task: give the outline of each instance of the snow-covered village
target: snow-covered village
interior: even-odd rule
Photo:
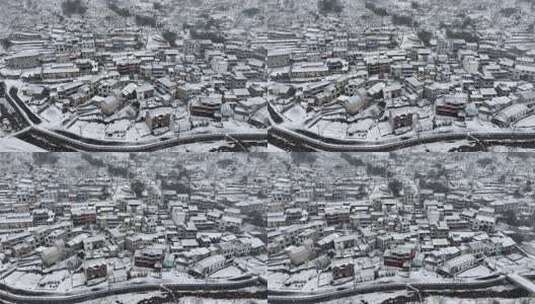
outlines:
[[[221,151],[334,151],[379,152],[406,149],[440,152],[462,149],[498,151],[532,149],[535,132],[534,103],[535,45],[533,4],[530,0],[483,1],[393,0],[370,1],[326,0],[180,0],[111,0],[17,1],[2,1],[0,69],[0,131],[5,151],[101,151],[105,152],[184,151],[198,152]]]
[[[1,153],[0,197],[0,301],[7,303],[183,303],[416,303],[530,303],[535,293],[535,213],[533,182],[535,157],[530,154],[461,154],[413,153],[409,154],[263,153],[178,154],[174,153],[105,153],[96,155],[77,153]]]

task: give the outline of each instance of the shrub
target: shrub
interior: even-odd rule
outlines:
[[[340,0],[319,0],[318,3],[318,9],[320,13],[321,14],[326,15],[330,13],[339,14],[343,11],[344,7],[340,2]]]
[[[83,4],[81,0],[64,0],[61,6],[64,15],[69,16],[77,14],[80,15],[84,15],[87,10],[87,8],[84,3]]]
[[[162,33],[162,37],[172,46],[176,46],[177,34],[177,33],[168,30]]]
[[[136,15],[135,17],[135,21],[138,26],[145,26],[156,27],[157,22],[155,17],[139,15]]]

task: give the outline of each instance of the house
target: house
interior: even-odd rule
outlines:
[[[513,73],[513,79],[516,80],[521,80],[528,81],[532,82],[535,81],[535,66],[530,65],[518,64],[514,66]]]
[[[357,243],[357,238],[353,235],[345,235],[347,236],[342,236],[337,238],[333,240],[334,248],[335,250],[341,254],[343,254],[344,250],[353,248]]]
[[[391,69],[392,59],[384,56],[371,56],[364,59],[367,69],[369,75],[380,75],[381,77],[385,75],[385,74],[389,74],[391,73]]]
[[[220,111],[222,103],[222,95],[214,94],[206,96],[201,96],[191,103],[190,107],[190,111],[192,115],[202,117],[217,118],[216,114]]]
[[[464,110],[466,105],[468,101],[468,96],[464,93],[456,93],[454,94],[446,95],[441,97],[436,100],[435,105],[435,112],[437,116],[447,117],[455,119],[464,120]]]
[[[72,95],[79,91],[84,85],[84,82],[75,81],[70,83],[59,85],[56,90],[57,94],[58,97],[62,99],[67,98]]]
[[[139,70],[141,62],[140,60],[132,59],[126,59],[122,58],[124,59],[117,60],[116,65],[117,71],[122,75],[131,74],[135,74],[139,73]]]
[[[196,263],[193,268],[193,272],[203,277],[206,277],[215,272],[226,267],[227,261],[223,255],[214,255],[203,259]]]
[[[138,87],[135,83],[130,83],[124,87],[121,91],[121,97],[126,100],[131,100],[136,99],[137,95],[137,91]]]
[[[478,260],[474,255],[470,254],[465,254],[455,257],[445,262],[443,266],[438,269],[438,272],[449,276],[453,276],[459,273],[469,269],[475,266]]]
[[[33,50],[29,50],[27,51],[23,51],[5,58],[5,62],[8,67],[14,69],[25,69],[38,67],[40,64],[40,60],[41,56],[40,52]]]
[[[472,229],[478,231],[484,231],[490,233],[494,232],[496,224],[496,218],[491,216],[486,215],[478,214],[475,218],[472,224]]]
[[[99,96],[106,97],[111,95],[113,91],[114,90],[118,88],[120,83],[118,80],[114,79],[103,79],[97,86],[97,93]]]
[[[152,247],[154,248],[148,248],[135,251],[134,260],[134,265],[137,267],[147,268],[151,268],[157,270],[161,269],[164,256],[164,251],[160,248]]]
[[[392,129],[394,133],[398,134],[406,132],[412,130],[417,123],[418,118],[417,114],[412,112],[412,110],[404,108],[398,108],[396,109],[391,109],[389,112],[389,122]]]
[[[105,237],[101,235],[96,235],[98,236],[88,237],[84,239],[83,240],[83,247],[84,251],[88,251],[87,252],[102,248],[105,246]]]
[[[45,67],[41,71],[42,78],[46,80],[55,79],[68,79],[75,78],[80,76],[80,69],[76,65],[72,64],[59,64],[51,66]]]
[[[142,248],[143,246],[143,239],[139,236],[134,235],[132,236],[127,236],[125,239],[125,249],[131,251],[135,251]]]
[[[420,82],[416,77],[409,77],[404,80],[405,87],[411,92],[416,94],[420,96],[423,92],[424,87],[424,83]]]
[[[136,96],[137,100],[142,100],[150,98],[154,96],[154,91],[155,91],[153,86],[149,84],[144,84],[136,88]]]
[[[266,52],[268,53],[267,54],[265,60],[268,68],[275,68],[288,66],[290,65],[290,61],[292,54],[292,49],[271,49]]]
[[[349,212],[349,208],[343,207],[330,207],[325,209],[325,220],[327,221],[327,225],[331,226],[332,225],[338,225],[349,224],[350,222]]]
[[[355,274],[353,261],[350,259],[343,259],[339,260],[333,261],[331,268],[332,268],[332,272],[333,280],[337,280],[343,278],[353,277]]]
[[[90,285],[93,281],[101,279],[107,278],[108,269],[106,261],[102,259],[95,259],[97,260],[93,260],[85,261],[83,265],[84,274],[86,279],[86,284]]]
[[[223,242],[218,245],[220,251],[223,256],[228,259],[232,259],[232,258],[241,256],[250,255],[249,254],[251,250],[251,245],[237,240],[232,240],[234,241]]]
[[[220,220],[220,225],[221,229],[230,231],[237,232],[239,231],[242,224],[242,219],[237,217],[224,215]]]
[[[529,105],[531,105],[535,104],[535,92],[534,90],[530,90],[528,91],[524,91],[519,93],[519,101],[525,103]]]
[[[533,110],[523,103],[521,104],[514,104],[501,110],[492,120],[492,122],[500,126],[505,127],[509,126],[514,123],[525,117],[529,113]]]
[[[145,115],[145,122],[153,135],[161,134],[171,130],[173,124],[174,118],[172,111],[165,108],[158,108],[151,110],[147,111]]]
[[[247,78],[242,75],[244,74],[238,73],[233,73],[229,74],[227,73],[224,78],[225,82],[225,87],[229,89],[244,89],[246,88]]]
[[[482,106],[485,106],[492,113],[496,113],[502,109],[512,105],[512,100],[510,97],[504,96],[500,96],[502,97],[493,97],[495,98],[485,100],[482,104]]]
[[[96,211],[94,207],[78,207],[71,209],[71,219],[73,223],[74,226],[79,226],[91,224],[96,224]]]
[[[401,97],[402,93],[402,87],[400,83],[396,82],[395,82],[386,86],[383,90],[383,95],[386,100],[390,100],[395,99]]]
[[[201,94],[203,88],[203,84],[191,83],[186,83],[178,86],[176,90],[176,97],[185,103],[189,102],[191,98],[192,98]]]
[[[177,87],[177,83],[166,77],[156,80],[155,89],[162,94],[167,94],[173,97],[173,98],[176,97],[177,92],[176,91]]]
[[[415,256],[415,252],[414,247],[406,245],[400,245],[393,248],[394,249],[389,249],[385,250],[384,254],[384,258],[383,258],[385,266],[396,267],[400,268],[404,267],[405,263],[410,263]]]
[[[295,80],[312,79],[328,76],[330,72],[328,67],[325,63],[321,62],[308,62],[304,63],[298,63],[294,64],[290,70],[290,77]]]

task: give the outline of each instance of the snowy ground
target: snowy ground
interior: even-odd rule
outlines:
[[[0,138],[0,152],[45,152],[45,150],[20,140],[16,138]]]
[[[268,275],[268,288],[271,289],[283,289],[285,288],[284,283],[289,277],[289,275],[281,272],[269,272]]]
[[[66,292],[72,290],[83,290],[89,287],[84,285],[85,281],[82,274],[73,274],[72,281],[66,270],[59,270],[43,276],[38,274],[28,273],[20,271],[16,271],[9,275],[5,280],[5,284],[16,288],[27,289]],[[176,283],[185,282],[196,282],[200,281],[186,273],[177,271],[162,272],[162,278],[157,278],[150,276],[132,279],[126,282],[110,283],[104,280],[101,284],[94,285],[90,288],[107,288],[110,286],[116,286],[148,282]],[[235,273],[242,274],[238,269],[230,269],[228,274],[234,276]],[[224,272],[222,272],[221,279],[229,276],[223,276]]]
[[[413,153],[422,152],[446,152],[459,147],[464,146],[472,146],[473,143],[467,140],[460,140],[458,141],[444,142],[425,144],[420,145],[399,150],[401,152]]]
[[[234,266],[230,266],[216,272],[211,275],[210,274],[210,278],[230,278],[238,276],[242,274],[242,271],[236,267]]]
[[[531,115],[517,122],[515,126],[519,128],[530,128],[535,127],[535,115]]]
[[[535,298],[528,299],[530,298],[513,299],[493,298],[466,299],[456,298],[432,297],[424,299],[423,304],[531,304],[535,303]]]
[[[278,153],[285,152],[284,150],[276,146],[269,144],[268,144],[267,148],[264,149],[266,150],[262,152],[269,152]]]
[[[49,127],[54,127],[58,128],[61,127],[62,122],[66,117],[59,108],[55,105],[51,105],[45,110],[41,113],[39,114],[40,116]]]
[[[155,297],[165,297],[161,292],[147,292],[145,293],[141,293],[122,295],[113,296],[82,302],[82,304],[136,304],[143,300],[148,299]],[[177,300],[176,304],[267,304],[267,300],[247,299],[234,299],[230,300],[226,299],[216,299],[193,297],[184,297]]]
[[[303,290],[309,291],[313,291],[323,287],[329,287],[332,280],[332,273],[328,272],[324,272],[326,273],[320,273],[319,278],[316,275],[316,279],[308,281],[303,288]]]
[[[78,121],[72,125],[67,131],[81,136],[90,138],[101,139],[105,138],[105,130],[106,128],[104,124],[94,122],[90,123],[81,121]]]
[[[395,292],[373,293],[351,297],[340,299],[324,302],[326,304],[344,304],[363,303],[360,301],[365,301],[371,304],[381,303],[386,300],[400,296],[406,296],[408,291],[397,291]]]
[[[219,148],[225,145],[220,142],[214,142],[212,143],[199,143],[184,145],[177,146],[162,150],[159,151],[161,152],[193,152],[200,153],[214,150]]]
[[[264,275],[267,271],[267,268],[266,263],[267,257],[263,256],[258,256],[256,257],[240,257],[235,259],[235,262],[241,267],[248,270],[251,274],[252,273],[260,275]]]
[[[129,142],[135,142],[139,141],[143,142],[156,140],[162,137],[177,137],[189,136],[199,134],[230,133],[235,133],[258,132],[258,129],[244,122],[230,120],[223,123],[221,128],[211,125],[204,127],[200,127],[186,132],[182,132],[178,135],[170,131],[160,136],[153,136],[147,126],[144,122],[138,122],[133,127],[125,128],[126,132],[125,136],[119,138],[115,137],[111,138],[106,136],[106,132],[107,126],[102,123],[82,121],[78,120],[67,129],[68,132],[79,135],[83,137],[104,140],[124,141]]]
[[[416,138],[419,136],[427,136],[439,133],[470,132],[489,132],[510,131],[514,129],[501,128],[491,122],[477,118],[474,118],[463,123],[458,122],[450,126],[445,126],[438,129],[417,132],[413,130],[400,135],[396,135],[388,121],[380,122],[368,119],[362,119],[352,123],[348,123],[321,119],[312,126],[306,127],[301,121],[298,115],[294,113],[291,117],[291,121],[280,125],[292,129],[303,129],[327,138],[340,139],[347,139],[362,140],[372,142],[393,140],[397,140],[403,138]],[[521,128],[531,128],[535,127],[535,115],[529,118],[528,122]],[[443,147],[437,146],[439,152],[447,151]],[[432,145],[430,151],[436,150]],[[351,137],[349,133],[356,133]],[[520,128],[520,126],[514,128]]]
[[[267,300],[247,299],[234,299],[230,300],[224,299],[210,299],[206,298],[188,297],[184,297],[184,298],[179,299],[178,304],[267,304]]]
[[[501,153],[521,152],[533,152],[533,149],[529,148],[516,147],[504,146],[492,146],[488,148],[488,152]]]
[[[142,300],[158,296],[163,296],[161,292],[146,292],[148,293],[143,293],[131,294],[112,296],[84,302],[81,304],[135,304]]]
[[[42,278],[42,276],[38,274],[15,271],[7,277],[5,279],[4,283],[15,288],[28,289],[36,289],[39,282]]]
[[[313,284],[309,284],[310,281],[316,281],[317,275],[317,271],[314,269],[308,269],[310,270],[305,270],[291,275],[284,283],[288,286],[289,289],[297,289],[306,290],[306,287],[311,288],[307,290],[312,290],[318,286],[313,286]]]
[[[306,291],[331,290],[335,288],[331,283],[333,274],[329,272],[321,273],[319,279],[315,269],[307,269],[290,275],[280,272],[268,272],[269,289],[297,290]],[[359,286],[365,286],[384,283],[397,282],[405,283],[406,282],[419,282],[434,283],[449,281],[454,281],[454,279],[443,277],[434,272],[421,268],[419,269],[413,269],[408,277],[398,275],[384,277],[371,281],[366,281],[356,284]],[[483,276],[487,274],[484,269],[475,269],[470,276],[466,276],[466,280],[469,280],[475,276]],[[353,287],[354,281],[347,282],[336,287]],[[363,273],[363,271],[356,270],[357,273]]]
[[[476,267],[468,270],[457,275],[457,277],[462,278],[473,278],[487,276],[491,274],[492,272],[490,269],[483,265],[480,265]]]

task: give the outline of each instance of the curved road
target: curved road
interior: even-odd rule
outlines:
[[[507,278],[504,274],[495,278],[486,280],[467,282],[422,283],[398,283],[378,284],[358,287],[338,290],[334,290],[318,293],[311,293],[297,292],[291,293],[281,290],[268,290],[268,296],[269,303],[283,304],[300,303],[311,303],[320,302],[354,296],[360,294],[406,290],[430,291],[451,290],[470,290],[494,287],[503,285],[507,283]],[[535,277],[533,274],[525,276],[531,279]]]
[[[387,152],[424,144],[458,140],[499,141],[514,141],[516,142],[535,141],[535,131],[514,131],[506,130],[498,132],[465,132],[447,133],[427,134],[415,138],[397,139],[389,141],[375,142],[376,143],[362,141],[322,138],[293,130],[291,130],[277,126],[272,126],[269,131],[269,142],[276,142],[278,146],[285,145],[290,148],[306,151],[352,152]]]
[[[51,143],[62,146],[67,149],[76,151],[99,152],[148,152],[161,150],[177,146],[196,143],[205,143],[221,141],[226,141],[232,139],[242,142],[267,143],[267,132],[233,133],[199,134],[165,139],[158,141],[149,142],[113,144],[112,142],[99,141],[92,139],[77,138],[74,136],[63,134],[37,126],[33,126],[28,130],[26,134],[20,134],[19,137],[32,136],[39,138]]]
[[[287,150],[308,151],[351,152],[387,152],[425,144],[459,140],[499,141],[508,142],[535,142],[535,131],[471,132],[466,132],[435,134],[424,135],[417,138],[402,139],[385,142],[370,143],[313,137],[300,132],[274,126],[265,131],[245,133],[226,133],[200,134],[164,139],[159,141],[134,143],[122,142],[118,143],[82,138],[68,133],[53,131],[33,124],[26,132],[18,134],[18,138],[23,139],[28,136],[39,138],[47,142],[53,143],[68,150],[96,152],[147,152],[160,150],[182,145],[223,141],[231,142],[236,140],[243,142],[261,144],[269,143],[278,147],[283,147]]]
[[[48,142],[59,150],[74,151],[103,152],[147,152],[161,150],[177,146],[198,143],[206,143],[222,141],[262,144],[268,143],[287,150],[298,151],[360,152],[387,152],[424,144],[458,140],[485,141],[523,142],[527,141],[535,142],[535,131],[508,130],[493,132],[465,132],[426,134],[413,138],[401,138],[384,141],[373,142],[354,140],[346,140],[321,137],[309,132],[294,130],[275,125],[267,129],[250,132],[222,133],[189,135],[180,137],[168,138],[147,142],[121,142],[101,140],[86,138],[63,131],[50,130],[41,126],[41,120],[34,114],[30,110],[18,96],[16,88],[12,87],[5,91],[5,97],[16,110],[27,122],[30,126],[26,131],[18,133],[17,137],[22,140],[34,140],[46,146]],[[274,112],[269,105],[270,112]],[[275,113],[270,113],[272,117]]]
[[[186,283],[142,283],[138,284],[132,283],[125,284],[108,288],[96,288],[75,292],[60,293],[52,292],[48,293],[36,291],[13,288],[0,283],[0,299],[11,302],[18,303],[46,304],[47,303],[74,303],[116,295],[162,290],[162,288],[166,290],[181,291],[204,291],[208,292],[221,291],[234,291],[238,289],[255,286],[263,286],[257,277],[253,277],[236,281],[212,282]]]
[[[105,152],[140,152],[155,151],[181,145],[196,143],[205,143],[221,141],[236,142],[234,141],[256,143],[260,144],[267,143],[267,130],[262,130],[255,132],[220,133],[208,134],[200,134],[149,141],[141,142],[119,142],[100,140],[81,137],[67,132],[51,130],[40,126],[42,121],[33,113],[17,95],[18,91],[14,86],[5,91],[5,97],[17,112],[30,126],[27,130],[16,135],[18,138],[24,140],[29,137],[35,139],[55,145],[70,151]]]

